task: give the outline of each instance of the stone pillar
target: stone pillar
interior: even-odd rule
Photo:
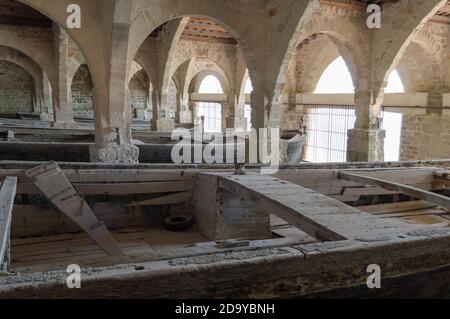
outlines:
[[[355,128],[348,131],[347,154],[347,161],[352,162],[369,162],[384,161],[384,147],[385,131],[381,129],[381,110],[382,98],[378,101],[374,101],[374,99],[369,91],[360,91],[355,93],[355,107],[356,117]]]
[[[227,117],[225,123],[227,129],[234,129],[238,131],[246,131],[247,129],[247,120],[245,117],[245,100],[244,102],[240,102],[235,99],[234,98],[230,104],[229,102],[228,109],[229,107]]]
[[[170,112],[168,104],[168,98],[167,93],[160,94],[154,90],[152,99],[154,108],[152,123],[151,128],[153,131],[168,132],[172,131],[174,128],[174,120],[170,116]]]
[[[254,88],[254,89],[251,95],[252,114],[252,118],[251,120],[253,128],[257,130],[261,128],[266,128],[268,124],[268,119],[266,109],[266,98],[263,90],[261,90]]]
[[[54,24],[54,35],[58,73],[58,88],[53,88],[54,121],[53,126],[57,128],[75,128],[76,124],[73,117],[73,110],[71,98],[71,91],[69,85],[67,58],[68,60],[69,49],[68,36],[66,32],[58,26]]]
[[[139,162],[139,148],[132,144],[131,131],[131,95],[127,86],[129,70],[131,63],[128,59],[129,49],[129,31],[133,6],[131,1],[115,0],[108,8],[111,19],[111,27],[106,31],[109,33],[99,39],[99,51],[103,47],[104,53],[91,63],[95,67],[91,71],[94,85],[95,143],[90,149],[91,161],[118,164],[134,164]],[[102,43],[106,38],[110,43]]]
[[[95,136],[96,140],[95,145],[91,146],[90,150],[91,162],[98,162],[124,164],[133,164],[138,163],[139,155],[139,149],[131,143],[131,107],[129,107],[131,102],[131,97],[128,90],[124,87],[125,97],[125,103],[121,105],[121,110],[117,110],[111,109],[110,101],[108,97],[109,93],[107,88],[95,88],[94,92],[95,98]],[[116,89],[120,89],[119,85]]]
[[[43,71],[43,94],[44,104],[41,110],[41,114],[40,117],[42,121],[46,121],[51,122],[54,120],[53,109],[52,96],[52,92],[51,85],[45,73]]]
[[[188,96],[187,98],[182,97],[180,100],[181,105],[180,108],[180,112],[179,116],[180,120],[180,124],[191,123],[195,122],[194,121],[192,112],[189,106],[189,100]]]
[[[189,101],[189,107],[192,111],[192,116],[194,125],[195,124],[199,124],[200,122],[199,108],[198,103],[191,101]]]

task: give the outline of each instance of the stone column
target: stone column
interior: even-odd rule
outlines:
[[[53,88],[54,121],[53,126],[56,128],[75,128],[76,124],[73,117],[73,110],[71,98],[71,91],[69,86],[68,71],[68,67],[67,62],[69,50],[68,36],[66,32],[58,26],[54,24],[54,35],[58,73],[58,88]]]
[[[194,121],[192,112],[189,106],[189,97],[188,94],[186,98],[186,96],[182,96],[180,100],[181,105],[180,108],[180,114],[179,116],[181,125],[182,124],[189,123],[193,123]]]
[[[198,103],[191,101],[189,101],[189,109],[192,110],[192,120],[194,124],[196,124],[200,123],[199,116],[200,118],[199,112],[199,108]]]
[[[234,98],[229,98],[228,112],[226,120],[226,128],[228,129],[232,128],[238,131],[247,131],[247,120],[245,117],[245,96],[240,102],[237,97],[232,97]]]
[[[109,36],[106,35],[102,38],[112,42],[103,45],[104,54],[96,57],[96,61],[91,61],[94,87],[95,139],[95,144],[91,146],[90,151],[91,161],[118,164],[134,164],[139,162],[139,148],[132,144],[131,131],[131,96],[127,87],[129,68],[132,62],[127,59],[129,51],[129,32],[132,9],[132,2],[123,0],[110,1],[112,5],[107,8],[112,19],[110,28],[108,28]]]
[[[159,92],[154,91],[152,101],[153,101],[154,109],[151,129],[154,131],[167,132],[171,132],[174,128],[174,120],[170,118],[170,112],[168,104],[168,93],[159,94]]]
[[[382,99],[375,102],[370,91],[359,91],[355,93],[355,105],[356,117],[355,128],[348,131],[348,138],[347,161],[352,162],[369,162],[384,161],[384,147],[385,131],[381,129],[381,109]]]
[[[43,71],[43,94],[44,104],[42,110],[41,108],[41,113],[40,117],[42,121],[45,121],[52,122],[54,118],[53,112],[52,93],[51,85],[45,73]]]

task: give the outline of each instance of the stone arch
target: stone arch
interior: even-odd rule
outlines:
[[[11,48],[7,47],[0,47],[0,60],[10,62],[15,64],[27,71],[33,78],[35,87],[34,106],[34,112],[41,112],[45,109],[49,108],[51,103],[50,92],[47,92],[48,96],[45,95],[44,90],[44,72],[37,63],[32,60],[31,58],[20,52]]]
[[[169,7],[163,0],[153,0],[144,5],[134,12],[133,19],[133,23],[131,27],[131,33],[135,35],[132,42],[129,47],[130,51],[130,56],[135,56],[139,48],[145,40],[157,27],[175,19],[179,19],[185,17],[193,17],[209,19],[217,23],[229,31],[237,41],[242,51],[249,69],[257,73],[254,57],[253,51],[257,50],[256,46],[250,43],[249,39],[256,41],[259,37],[257,28],[253,28],[255,21],[252,21],[240,18],[240,10],[236,9],[233,5],[225,1],[216,1],[213,6],[209,0],[194,0],[194,3],[180,0],[174,0]],[[157,8],[164,8],[164,10],[154,10],[155,6]],[[174,72],[178,67],[173,67]]]
[[[227,82],[223,75],[218,72],[214,70],[203,70],[196,74],[192,81],[192,88],[193,92],[195,92],[199,93],[200,89],[201,86],[206,77],[211,76],[215,77],[218,81],[220,84],[223,93],[226,94]]]
[[[103,34],[108,31],[103,30],[103,25],[98,22],[98,17],[106,14],[109,12],[99,12],[101,9],[95,1],[78,1],[77,3],[80,7],[83,13],[82,22],[82,28],[78,29],[67,28],[66,24],[67,16],[67,7],[73,3],[73,0],[62,0],[50,2],[44,2],[40,0],[15,0],[29,6],[47,17],[54,22],[60,27],[65,30],[70,37],[78,47],[86,60],[85,62],[91,71],[94,86],[100,86],[105,79],[100,78],[105,76],[94,71],[101,67],[105,70],[107,69],[105,61],[102,50],[99,50],[99,44],[95,37],[92,37],[92,34]],[[85,30],[90,30],[90,32],[85,32]],[[100,65],[104,63],[105,65]]]
[[[442,74],[441,67],[438,62],[435,55],[431,52],[427,52],[427,49],[417,42],[412,41],[405,52],[398,64],[397,69],[407,92],[427,92],[433,89],[434,85],[441,83],[441,78]]]
[[[383,18],[386,26],[378,32],[374,34],[374,43],[376,43],[376,47],[373,53],[377,60],[377,68],[373,73],[374,75],[372,79],[373,86],[372,90],[374,97],[376,107],[379,108],[383,102],[384,94],[384,89],[387,84],[389,76],[393,70],[397,67],[412,41],[421,41],[427,37],[426,26],[427,22],[443,7],[447,4],[447,1],[437,0],[430,0],[420,6],[413,5],[413,4],[404,2],[392,3],[387,3],[384,5]],[[408,13],[406,19],[402,20],[401,30],[397,29],[399,32],[392,32],[394,21],[398,21],[402,17],[399,17],[399,12],[402,12],[403,7],[408,7]],[[437,44],[427,41],[432,44],[435,48]],[[421,34],[425,29],[425,33]]]
[[[360,12],[323,5],[318,1],[311,1],[304,16],[306,18],[300,20],[296,30],[291,39],[280,69],[278,75],[278,94],[281,94],[284,85],[286,73],[290,62],[295,57],[298,50],[304,49],[318,39],[332,44],[336,47],[339,54],[343,57],[346,62],[353,79],[355,88],[364,87],[369,87],[369,69],[367,65],[367,57],[370,53],[365,46],[360,45],[367,42],[361,29],[360,19],[356,18],[360,15]],[[332,55],[326,58],[330,60],[337,57],[335,50]],[[330,15],[338,15],[340,19],[330,19]],[[315,77],[320,78],[321,72],[315,72]],[[308,90],[312,85],[307,86]],[[322,63],[321,67],[326,64]]]
[[[151,84],[147,75],[144,69],[140,68],[134,72],[129,81],[128,86],[131,96],[131,101],[132,117],[136,119],[142,120],[146,120],[149,118],[150,108],[150,96]]]
[[[58,84],[57,77],[57,70],[56,65],[54,62],[53,37],[51,30],[48,34],[44,34],[37,40],[23,41],[20,37],[21,28],[15,27],[17,26],[4,25],[0,34],[0,46],[8,47],[20,52],[34,61],[46,74],[51,84],[52,88],[56,88]]]
[[[23,113],[32,114],[34,110],[35,85],[33,76],[23,68],[17,64],[9,61],[0,60],[0,70],[4,71],[0,77],[0,113]]]
[[[72,105],[73,107],[74,116],[82,118],[88,118],[92,119],[94,115],[93,96],[93,84],[87,64],[81,64],[78,69],[74,75],[70,84],[71,86]]]
[[[297,82],[296,91],[303,93],[313,93],[321,77],[328,66],[337,58],[341,55],[339,49],[326,34],[318,34],[311,36],[310,40],[306,40],[297,47],[297,54],[295,58],[297,62],[296,74]],[[354,74],[352,74],[353,84],[355,81]]]

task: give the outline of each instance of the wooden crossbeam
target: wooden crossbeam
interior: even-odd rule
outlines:
[[[427,201],[443,207],[450,211],[450,199],[449,197],[438,194],[411,186],[372,177],[349,173],[340,171],[339,174],[339,178],[360,183],[372,185],[379,186],[388,190],[394,191],[415,197],[415,198]]]
[[[193,191],[190,191],[186,192],[182,192],[174,194],[164,196],[148,200],[132,203],[126,206],[129,207],[152,206],[170,205],[177,204],[181,204],[187,202],[192,199],[193,195]]]
[[[78,192],[84,195],[123,195],[146,194],[152,194],[176,192],[186,191],[190,191],[193,189],[194,185],[192,181],[173,181],[171,182],[151,182],[121,183],[72,183],[73,187],[78,190]],[[33,183],[20,183],[18,187],[17,193],[31,195],[40,193]]]
[[[12,217],[12,213],[14,201],[16,195],[17,181],[17,177],[6,177],[3,182],[0,191],[0,271],[9,271],[10,255],[10,238]]]
[[[113,236],[109,231],[104,224],[99,221],[85,201],[78,194],[60,168],[56,163],[52,162],[32,169],[26,172],[26,175],[57,208],[66,215],[79,226],[108,254],[112,256],[118,256],[122,255],[121,249]]]
[[[251,200],[259,200],[268,213],[278,216],[300,230],[321,241],[333,241],[374,236],[378,236],[382,233],[395,233],[407,231],[409,226],[404,223],[383,220],[319,193],[292,183],[267,176],[257,175],[232,176],[218,173],[214,174],[205,174],[217,176],[219,180],[219,187],[238,196]]]

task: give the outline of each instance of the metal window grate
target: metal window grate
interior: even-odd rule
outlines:
[[[199,105],[199,116],[205,116],[205,132],[211,132],[209,133],[218,132],[222,132],[222,106],[220,103],[202,102]]]
[[[307,140],[306,145],[305,160],[311,162],[346,162],[348,130],[354,128],[356,118],[354,106],[344,105],[305,105],[305,115],[304,119],[307,130]]]

